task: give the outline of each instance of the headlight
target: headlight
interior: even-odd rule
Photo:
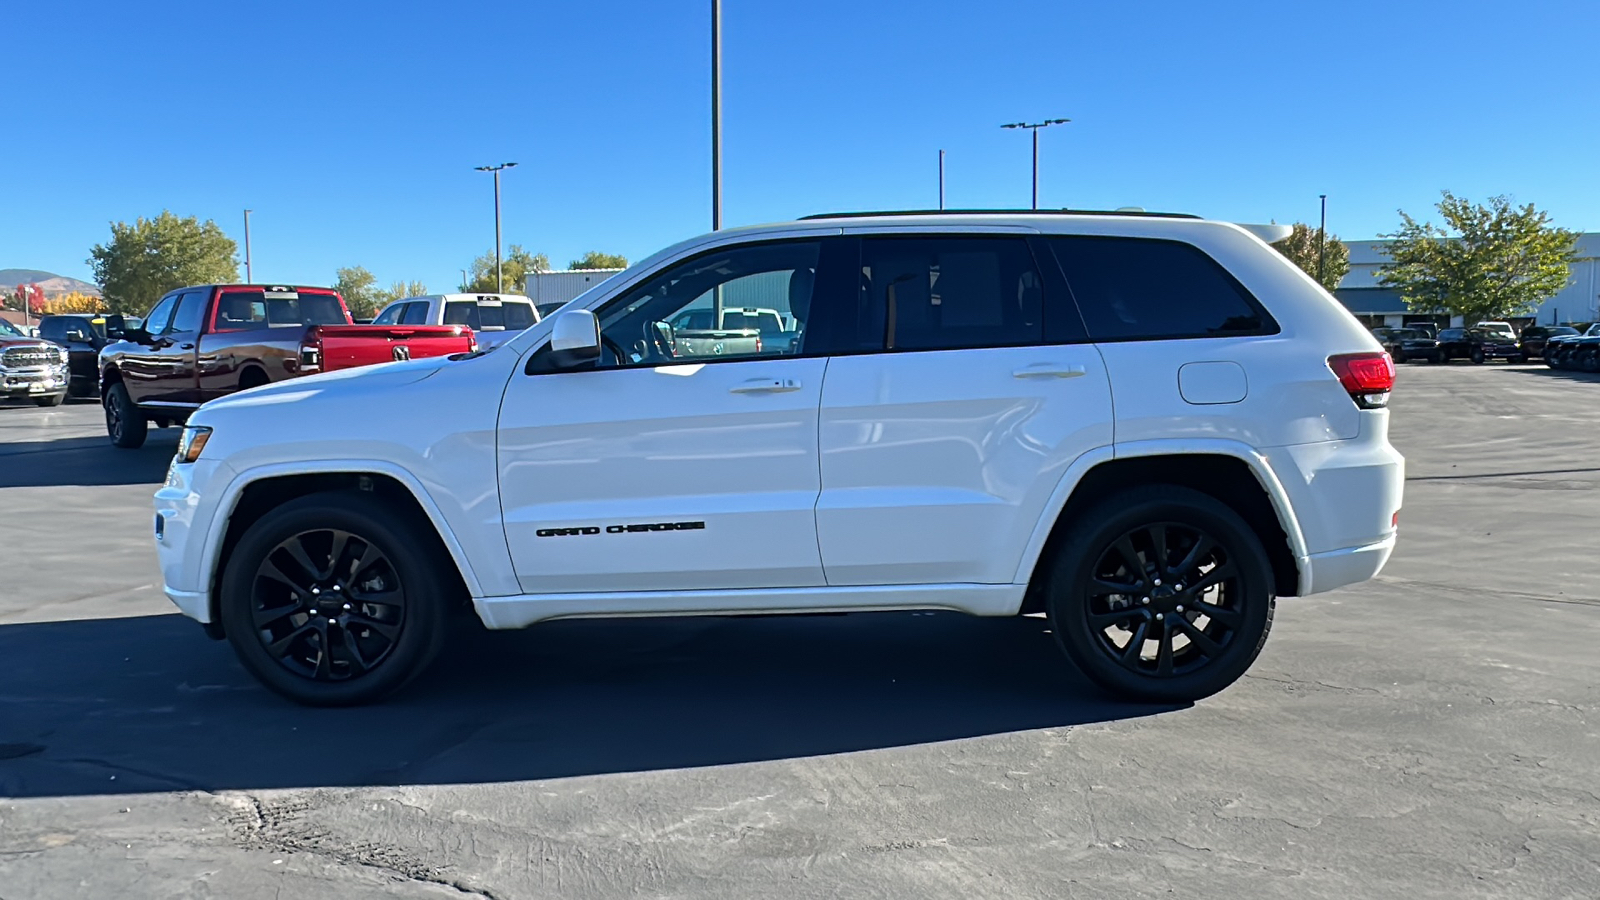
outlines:
[[[185,426],[182,433],[175,457],[177,463],[188,464],[194,463],[198,459],[207,443],[212,432],[211,427],[199,426]]]
[[[59,364],[66,365],[69,359],[69,351],[64,347],[58,347]]]

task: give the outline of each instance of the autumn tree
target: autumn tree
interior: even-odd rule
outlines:
[[[181,218],[166,210],[154,218],[137,218],[134,223],[112,222],[110,242],[93,247],[88,263],[111,311],[142,313],[167,291],[188,285],[238,281],[237,246],[214,221],[199,222],[196,217]]]
[[[569,269],[578,270],[605,269],[626,269],[629,260],[621,254],[606,253],[592,249],[582,257],[569,263]]]
[[[1488,205],[1474,204],[1445,190],[1436,206],[1444,225],[1417,221],[1401,209],[1401,228],[1385,237],[1392,241],[1386,249],[1391,261],[1379,269],[1379,282],[1398,290],[1413,312],[1458,314],[1468,323],[1532,315],[1540,303],[1562,290],[1570,282],[1570,263],[1575,257],[1577,233],[1551,225],[1550,216],[1533,205],[1513,206],[1508,196],[1491,197]]]
[[[1330,292],[1334,290],[1349,270],[1349,248],[1333,234],[1326,234],[1325,241],[1319,230],[1303,223],[1294,223],[1291,235],[1271,245]]]
[[[105,311],[106,305],[102,298],[80,292],[71,292],[44,300],[42,306],[42,314],[49,315],[72,313],[95,313]]]
[[[550,270],[549,258],[545,253],[531,254],[520,245],[512,244],[509,253],[502,258],[501,268],[505,292],[515,292],[523,290],[526,277],[530,272],[544,272]],[[495,254],[492,250],[473,260],[467,282],[460,288],[464,293],[489,293],[497,291],[495,260]]]

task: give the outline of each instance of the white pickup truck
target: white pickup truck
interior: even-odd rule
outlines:
[[[393,301],[385,306],[372,321],[376,325],[419,324],[469,326],[477,338],[480,348],[489,349],[507,341],[517,333],[537,323],[541,318],[531,299],[520,295],[462,293],[411,297]]]
[[[1394,365],[1371,334],[1317,283],[1244,227],[1181,215],[1076,212],[844,214],[703,235],[653,255],[492,350],[298,378],[209,402],[192,415],[154,509],[164,591],[187,614],[232,643],[244,665],[270,688],[301,703],[329,705],[374,701],[421,673],[445,646],[446,625],[469,608],[488,628],[513,629],[556,618],[939,609],[990,617],[1044,612],[1067,657],[1100,686],[1120,696],[1167,702],[1203,698],[1240,678],[1264,646],[1278,597],[1311,595],[1372,578],[1395,547],[1404,462],[1387,440]],[[673,346],[671,322],[712,290],[762,297],[801,325],[782,352],[722,352]]]

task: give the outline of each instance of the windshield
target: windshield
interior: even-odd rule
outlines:
[[[492,305],[481,305],[476,301],[453,301],[446,304],[443,324],[456,324],[467,325],[475,331],[496,330],[523,330],[535,324],[535,316],[533,304],[507,301],[498,306]]]
[[[28,335],[6,319],[0,319],[0,335],[25,338]]]

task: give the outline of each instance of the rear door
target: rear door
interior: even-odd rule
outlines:
[[[1075,313],[1057,315],[1047,300],[1065,301],[1058,277],[1048,278],[1026,233],[865,234],[859,239],[858,291],[853,318],[827,371],[820,407],[821,492],[815,518],[829,585],[889,585],[927,583],[1005,584],[1015,581],[1022,554],[1064,469],[1083,452],[1112,443],[1111,396],[1104,367]]]

